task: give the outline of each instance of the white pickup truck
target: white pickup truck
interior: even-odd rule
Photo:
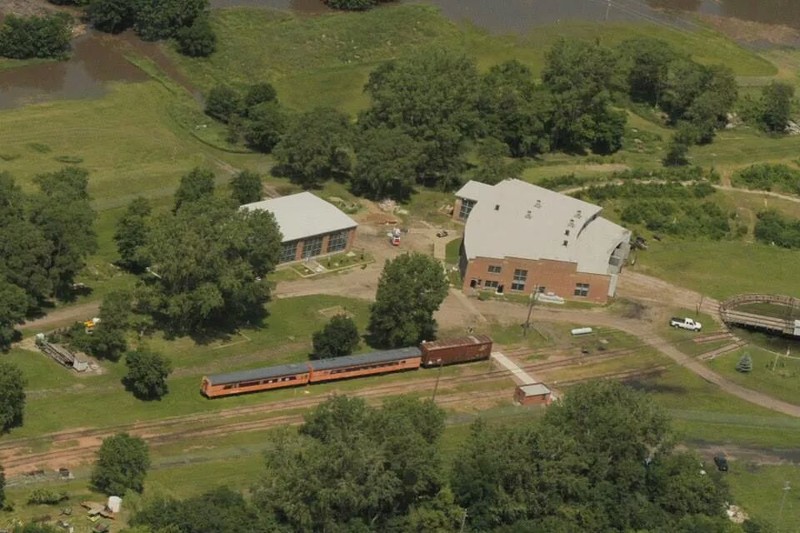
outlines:
[[[690,318],[683,318],[673,317],[670,321],[670,326],[694,331],[700,331],[702,328],[702,324]]]

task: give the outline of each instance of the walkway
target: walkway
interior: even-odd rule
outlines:
[[[517,364],[512,361],[501,352],[492,352],[491,356],[494,360],[511,373],[514,380],[518,385],[525,385],[529,384],[540,383],[540,380],[537,380],[520,368]]]

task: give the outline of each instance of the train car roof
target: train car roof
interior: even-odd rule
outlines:
[[[325,359],[309,362],[314,370],[327,370],[374,363],[382,363],[405,359],[411,357],[417,357],[421,356],[421,351],[415,347],[373,352],[365,354],[339,357],[337,358]]]
[[[307,363],[295,363],[269,367],[265,367],[222,374],[208,376],[207,379],[211,385],[215,385],[258,380],[300,374],[309,372],[309,368]]]
[[[446,339],[437,341],[423,342],[424,347],[428,350],[455,347],[469,345],[474,345],[487,343],[491,343],[492,339],[486,335],[471,335],[463,337]]]

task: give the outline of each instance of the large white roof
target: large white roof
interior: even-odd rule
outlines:
[[[520,180],[509,179],[492,186],[477,187],[470,181],[455,195],[478,201],[470,213],[465,226],[464,248],[468,259],[479,257],[495,258],[512,257],[528,259],[544,259],[576,263],[579,272],[605,274],[609,273],[609,257],[620,243],[629,241],[630,232],[620,226],[600,217],[601,207]]]
[[[275,217],[283,236],[283,242],[287,242],[356,227],[357,223],[333,205],[309,192],[300,193],[243,205],[241,209],[265,210],[271,212]]]

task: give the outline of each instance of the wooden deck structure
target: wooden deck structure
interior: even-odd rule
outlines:
[[[791,311],[795,309],[800,310],[800,299],[789,296],[757,294],[743,294],[731,298],[720,304],[720,314],[722,319],[726,324],[763,330],[769,332],[800,338],[800,320],[793,319]],[[787,308],[787,318],[782,318],[762,315],[755,313],[739,311],[735,309],[741,305],[763,303],[783,306]]]

